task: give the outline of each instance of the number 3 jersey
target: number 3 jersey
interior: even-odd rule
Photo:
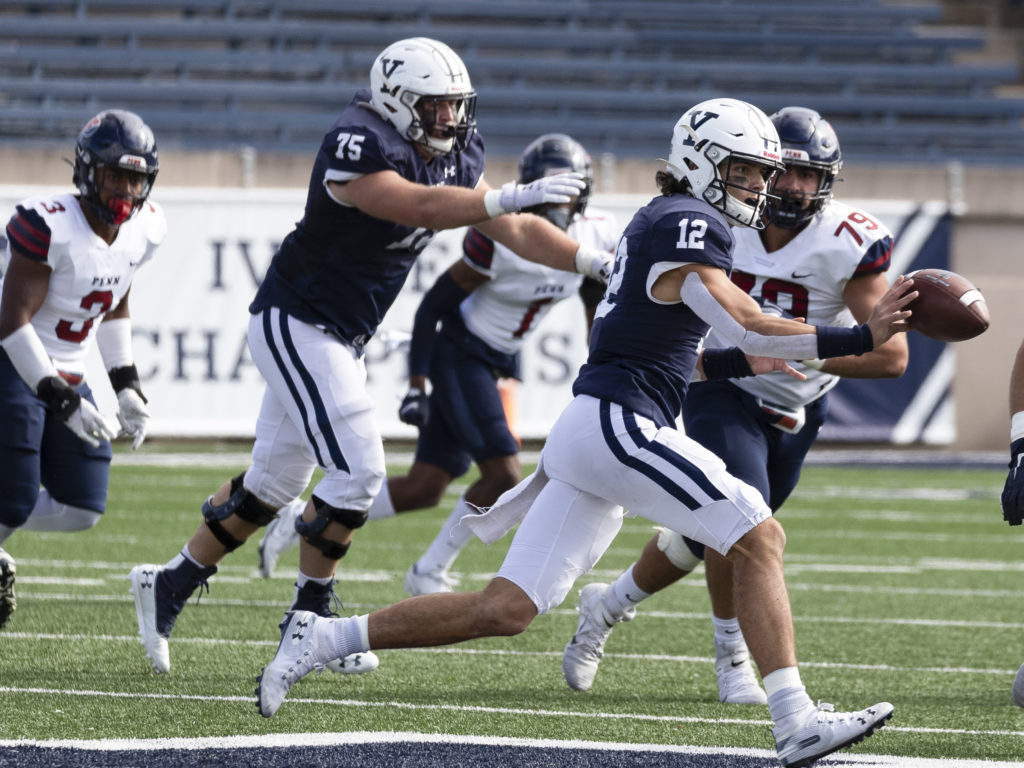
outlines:
[[[119,304],[128,291],[137,268],[150,259],[166,235],[166,222],[161,207],[147,199],[138,212],[120,226],[116,239],[109,245],[94,233],[83,212],[76,195],[68,193],[26,199],[18,205],[6,228],[10,256],[11,249],[51,268],[48,290],[42,305],[30,320],[48,354],[62,371],[83,375],[89,345],[104,315]]]
[[[770,253],[766,252],[758,232],[752,229],[735,227],[732,281],[762,303],[766,311],[781,310],[789,316],[806,318],[806,322],[813,325],[853,326],[856,322],[844,301],[844,291],[851,278],[888,271],[894,241],[890,231],[879,221],[860,210],[833,200],[786,246]],[[812,368],[801,368],[808,380],[801,382],[781,372],[731,380],[736,386],[768,402],[794,408],[806,405],[820,397],[838,383],[838,377]],[[706,348],[728,346],[712,329],[705,343]]]
[[[583,279],[582,275],[555,269],[523,259],[505,246],[491,240],[475,229],[469,228],[463,243],[463,260],[472,268],[490,278],[463,300],[459,308],[461,319],[467,329],[494,350],[511,356],[519,352],[528,333],[533,330],[556,303],[577,292]],[[576,218],[567,230],[568,236],[586,246],[609,252],[614,251],[618,234],[613,214],[589,208],[584,216]]]

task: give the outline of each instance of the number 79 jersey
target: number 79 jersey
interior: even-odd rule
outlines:
[[[60,369],[83,374],[89,345],[103,316],[119,304],[129,290],[136,269],[149,259],[166,234],[166,222],[161,207],[148,200],[135,215],[120,226],[116,240],[109,245],[95,234],[85,217],[76,195],[68,193],[26,199],[18,205],[7,226],[8,248],[51,268],[48,290],[42,305],[30,321],[49,356],[59,363]]]
[[[885,225],[864,211],[834,200],[782,249],[767,253],[757,231],[743,228],[733,229],[736,244],[733,253],[732,281],[767,307],[774,306],[813,325],[853,326],[856,322],[845,302],[844,292],[851,278],[888,271],[891,260],[893,236]],[[806,368],[807,381],[800,382],[780,372],[734,380],[734,384],[750,393],[773,403],[793,407],[803,406],[819,397],[838,383],[837,376]],[[707,347],[726,346],[712,328],[706,342]]]

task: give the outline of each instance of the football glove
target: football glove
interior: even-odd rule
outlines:
[[[426,425],[429,414],[429,401],[428,396],[423,390],[416,388],[411,388],[400,403],[399,417],[402,422],[421,429]]]
[[[114,439],[115,433],[113,428],[92,404],[92,403],[82,397],[78,407],[63,421],[78,437],[93,447],[98,447],[101,441],[109,442]]]
[[[1024,465],[1024,438],[1020,438],[1011,443],[1011,456],[1009,464],[1009,472],[1001,496],[1001,506],[1004,519],[1012,526],[1021,525],[1024,520]]]
[[[489,215],[493,217],[506,213],[518,212],[524,209],[540,205],[569,203],[583,191],[586,185],[581,173],[569,172],[542,177],[527,184],[520,184],[516,182],[508,182],[501,187],[500,191],[492,190],[485,194],[485,202]]]
[[[610,252],[593,249],[581,244],[574,257],[574,267],[577,272],[591,278],[607,284],[614,265],[614,257]]]
[[[133,436],[132,449],[137,450],[143,442],[146,436],[148,422],[150,415],[140,394],[134,389],[127,387],[117,392],[117,397],[119,410],[117,416],[121,429],[117,436]]]

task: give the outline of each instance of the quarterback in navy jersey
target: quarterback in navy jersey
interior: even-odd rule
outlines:
[[[72,180],[78,191],[29,198],[18,204],[7,226],[6,268],[0,270],[3,293],[0,302],[0,539],[0,545],[17,529],[44,531],[77,531],[95,526],[105,509],[114,429],[98,411],[86,376],[85,358],[95,341],[115,392],[122,435],[131,435],[135,449],[144,441],[149,416],[132,352],[128,295],[137,268],[150,259],[167,232],[161,207],[147,199],[159,169],[157,146],[151,130],[135,113],[113,109],[101,112],[86,123],[76,141]],[[13,558],[0,548],[0,628],[15,609]]]
[[[366,388],[363,348],[399,292],[417,256],[438,230],[473,224],[526,257],[551,267],[605,277],[611,257],[578,244],[539,216],[506,216],[537,205],[570,202],[585,186],[578,173],[547,177],[526,185],[510,182],[492,191],[483,179],[484,147],[475,129],[476,96],[463,62],[446,44],[426,38],[413,38],[388,45],[371,66],[369,90],[360,90],[325,136],[314,163],[304,216],[282,243],[250,307],[248,342],[252,358],[266,381],[249,469],[221,486],[202,506],[204,520],[179,554],[163,566],[143,563],[130,572],[141,642],[156,672],[166,672],[170,665],[168,637],[188,597],[216,571],[216,565],[305,491],[318,465],[324,472],[295,525],[302,543],[293,607],[330,615],[334,570],[350,545],[353,530],[363,525],[385,475],[384,449]],[[375,665],[363,657],[342,671],[365,671]]]
[[[765,230],[737,229],[731,280],[760,302],[766,312],[800,317],[814,325],[846,325],[864,321],[885,291],[894,238],[886,227],[868,213],[832,199],[833,186],[842,167],[841,147],[832,126],[813,110],[788,106],[770,117],[780,136],[785,171],[774,180]],[[795,488],[805,458],[827,415],[827,394],[842,376],[868,378],[900,376],[906,368],[909,348],[902,333],[863,355],[797,363],[805,378],[797,379],[778,372],[762,376],[698,382],[691,387],[682,410],[686,434],[724,459],[728,472],[756,488],[774,513]],[[705,556],[705,545],[665,528],[648,542],[640,558],[612,584],[589,584],[581,594],[579,628],[564,650],[563,670],[570,687],[584,691],[592,685],[607,637],[616,622],[634,618],[636,604],[690,572]],[[726,559],[712,549],[706,551],[706,574],[712,602],[719,698],[722,702],[764,704],[767,699],[749,662],[749,654],[734,607],[731,567]],[[726,343],[713,327],[705,342],[710,349]]]
[[[733,564],[738,613],[766,685],[779,758],[784,765],[804,765],[869,735],[892,716],[893,706],[884,702],[857,712],[834,713],[829,705],[816,707],[803,687],[797,666],[791,614],[782,569],[783,532],[757,490],[728,473],[722,460],[675,428],[686,385],[698,366],[698,342],[712,325],[736,348],[700,360],[704,376],[718,378],[753,372],[746,355],[802,360],[866,353],[908,327],[906,305],[916,297],[911,280],[899,279],[876,305],[866,323],[855,328],[815,326],[762,313],[759,304],[730,281],[732,227],[760,226],[770,181],[782,165],[777,131],[760,109],[733,99],[713,99],[690,108],[675,125],[667,167],[657,177],[662,195],[636,215],[619,242],[613,273],[595,320],[589,358],[574,387],[576,396],[552,428],[535,473],[501,496],[488,513],[463,520],[486,543],[519,526],[499,572],[482,592],[417,596],[363,616],[331,620],[303,610],[292,613],[284,630],[293,640],[282,644],[262,675],[257,704],[265,716],[273,715],[294,683],[328,660],[371,649],[431,646],[522,632],[536,616],[562,603],[577,578],[594,566],[621,527],[624,508],[720,551]]]

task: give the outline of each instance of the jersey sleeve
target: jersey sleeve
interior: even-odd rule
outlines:
[[[491,279],[495,278],[494,265],[495,243],[474,227],[469,227],[463,241],[463,261],[476,271]]]
[[[396,170],[401,173],[385,140],[373,130],[363,126],[338,126],[326,134],[321,146],[321,154],[328,160],[323,180],[342,183],[377,172],[388,170]]]
[[[40,213],[33,208],[18,205],[7,226],[7,236],[12,252],[16,250],[21,254],[38,262],[47,263],[52,233],[48,224]]]
[[[670,210],[656,220],[650,236],[650,246],[654,263],[707,264],[729,271],[732,266],[732,252],[733,239],[727,225],[717,218],[703,215],[699,210]]]
[[[152,201],[147,200],[142,211],[146,218],[145,241],[145,250],[138,264],[140,265],[150,261],[154,253],[164,240],[167,232],[167,223],[162,207]]]
[[[855,270],[854,276],[860,276],[879,273],[887,271],[890,266],[894,242],[891,235],[887,235],[873,242],[866,250]]]

